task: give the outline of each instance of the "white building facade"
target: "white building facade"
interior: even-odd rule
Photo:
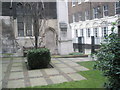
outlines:
[[[80,3],[81,5],[85,3],[86,2],[80,2],[82,3],[76,2],[72,2],[72,6],[69,6],[69,8],[70,15],[71,13],[72,12],[72,16],[71,16],[72,20],[72,22],[70,22],[70,26],[72,31],[73,47],[75,44],[83,44],[84,50],[83,49],[82,53],[89,54],[91,53],[92,41],[92,36],[94,36],[94,43],[98,48],[94,48],[99,50],[99,45],[103,42],[104,42],[104,38],[111,33],[111,28],[113,27],[113,23],[116,23],[114,31],[116,34],[118,31],[118,27],[117,23],[120,21],[118,20],[120,17],[120,11],[119,12],[118,8],[120,9],[120,2],[117,2],[113,3],[115,7],[114,6],[114,11],[111,12],[110,10],[111,8],[107,6],[107,7],[106,9],[105,5],[109,5],[109,3],[105,3],[99,4],[96,2],[98,5],[98,6],[94,4],[92,4],[94,6],[88,6],[86,5],[91,5],[92,2],[90,4],[90,2],[86,4],[85,9],[84,7],[82,11],[80,8],[81,8],[82,8],[81,6],[79,7]],[[76,12],[81,12],[85,14],[84,15],[82,14],[83,16],[78,15],[78,17],[76,17]],[[74,48],[75,53],[76,52],[81,52],[78,49],[80,48],[72,47]],[[71,11],[70,10],[74,10],[75,8],[76,10],[77,11],[73,12]],[[114,15],[110,15],[107,13],[114,13]],[[81,16],[85,20],[80,20]],[[100,14],[101,14],[103,15],[99,16],[99,13],[100,12]],[[78,9],[78,7],[80,9],[80,10],[81,11],[77,10]],[[100,11],[97,10],[100,8]],[[76,18],[79,19],[79,20],[76,20]],[[78,6],[76,5],[77,3],[78,5]],[[81,38],[81,40],[78,39]],[[74,7],[73,5],[74,3]],[[79,47],[79,45],[77,46]],[[96,8],[97,6],[97,9]]]

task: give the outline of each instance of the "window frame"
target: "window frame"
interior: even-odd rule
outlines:
[[[32,18],[30,16],[26,16],[26,20],[25,20],[25,33],[26,33],[26,36],[32,36],[33,35],[32,26],[33,23],[32,23]],[[30,26],[31,30],[29,30],[29,28],[28,28]],[[30,31],[31,33],[29,34]],[[31,20],[30,19],[31,19]],[[30,21],[29,20],[30,20]],[[31,23],[30,22],[31,22]]]
[[[84,30],[82,29],[80,29],[80,36],[83,37],[84,35]]]
[[[89,11],[85,11],[85,20],[89,20],[89,15],[90,17]]]
[[[95,27],[97,28],[93,28],[94,32],[94,37],[99,37],[99,28]]]
[[[78,4],[81,4],[83,0],[78,0]]]
[[[118,14],[120,14],[120,5],[120,1],[116,2],[115,3],[115,14]],[[117,7],[117,3],[119,3],[119,6],[118,4],[119,7]],[[119,11],[118,13],[117,12],[117,8]]]
[[[108,16],[109,16],[109,6],[108,5],[103,5],[103,17]],[[107,15],[104,14],[107,12]],[[105,7],[107,6],[107,10]]]
[[[86,30],[87,34],[86,32],[87,37],[91,38],[90,37],[91,35],[90,28],[87,28]]]
[[[96,8],[93,8],[93,16],[94,20],[96,17],[97,19],[99,15],[97,14],[99,14],[98,9],[98,7],[94,7]]]
[[[108,36],[108,27],[107,26],[105,27],[106,26],[102,27],[102,37],[106,37],[107,34]],[[105,35],[105,31],[106,29],[106,33]]]
[[[72,0],[72,1],[71,4],[72,2],[72,7],[76,6],[76,0]]]
[[[25,36],[24,25],[25,27],[24,22],[24,21],[22,16],[18,16],[20,17],[17,17],[17,28],[18,34],[17,32],[18,36],[19,37],[24,37]],[[20,31],[22,31],[23,35],[20,35]],[[21,23],[22,26],[20,26]]]
[[[75,20],[75,14],[72,14],[72,21],[74,24]]]
[[[75,36],[78,37],[78,31],[79,30],[75,29]]]

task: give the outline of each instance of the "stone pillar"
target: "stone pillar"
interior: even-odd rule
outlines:
[[[18,36],[18,32],[17,23],[17,19],[14,19],[13,22],[13,26],[15,37],[16,39]]]

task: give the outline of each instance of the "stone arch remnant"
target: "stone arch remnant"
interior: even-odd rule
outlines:
[[[55,29],[51,27],[50,27],[46,29],[45,32],[45,47],[49,49],[50,49],[51,54],[57,54],[57,34]]]

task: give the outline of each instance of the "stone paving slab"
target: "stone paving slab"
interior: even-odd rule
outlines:
[[[56,75],[60,73],[55,69],[46,69],[43,71],[45,71],[47,75]]]
[[[0,89],[2,90],[2,81],[0,81]]]
[[[79,74],[78,73],[74,73],[72,74],[68,74],[69,78],[70,76],[74,81],[85,80],[87,79],[85,78]]]
[[[82,62],[87,61],[91,61],[90,58],[77,58],[70,61],[77,62]]]
[[[7,65],[6,67],[2,67],[2,72],[6,72],[7,70]]]
[[[77,66],[79,67],[73,67],[78,71],[88,71],[89,69],[82,66]]]
[[[45,79],[43,78],[31,78],[30,80],[32,88],[34,86],[35,86],[48,85]]]
[[[18,66],[22,66],[22,63],[13,63],[12,66],[17,67]]]
[[[53,82],[54,84],[59,83],[68,82],[68,81],[64,76],[60,75],[56,76],[51,76],[50,78]]]
[[[3,68],[8,66],[8,63],[4,63],[6,64],[2,64],[2,66]]]
[[[23,73],[24,72],[11,72],[10,75],[9,79],[15,79],[24,78]]]
[[[72,67],[77,66],[78,66],[80,65],[74,62],[71,63],[65,63],[69,65],[70,66],[74,66]]]
[[[61,62],[57,60],[53,60],[50,62],[57,64],[57,63],[61,63]]]
[[[68,68],[60,68],[61,71],[65,73],[75,73],[76,71],[71,68],[67,67]]]
[[[63,61],[61,62],[68,63],[73,63],[73,61],[64,59],[60,61]]]
[[[20,63],[24,60],[13,60],[13,63]]]
[[[13,67],[12,66],[11,71],[23,71],[23,67],[22,66],[20,67]]]
[[[43,75],[40,70],[32,70],[28,71],[29,78],[30,77],[38,77],[43,76]]]
[[[10,61],[11,60],[2,60],[2,64],[8,64]]]
[[[67,67],[68,67],[68,66],[62,63],[58,64],[55,64],[55,66],[60,68]]]
[[[25,87],[24,80],[22,79],[18,80],[14,80],[8,81],[8,86],[6,87],[11,88],[20,88]]]
[[[2,76],[2,80],[4,78],[5,74],[3,71]]]
[[[81,80],[85,80],[85,78],[76,72],[79,71],[81,71],[90,70],[76,63],[76,60],[81,60],[77,58],[72,59],[64,58],[54,58],[54,59],[52,58],[51,62],[53,66],[55,66],[54,68],[44,69],[31,70],[27,70],[26,65],[25,67],[25,62],[26,58],[15,58],[12,60],[10,59],[8,63],[8,60],[5,60],[3,66],[4,64],[3,70],[4,72],[7,71],[6,73],[3,73],[3,76],[6,76],[4,77],[9,79],[4,79],[8,81],[6,82],[5,80],[7,87],[12,88],[26,87],[35,86],[39,86],[43,85],[54,84],[66,82],[73,81]]]

